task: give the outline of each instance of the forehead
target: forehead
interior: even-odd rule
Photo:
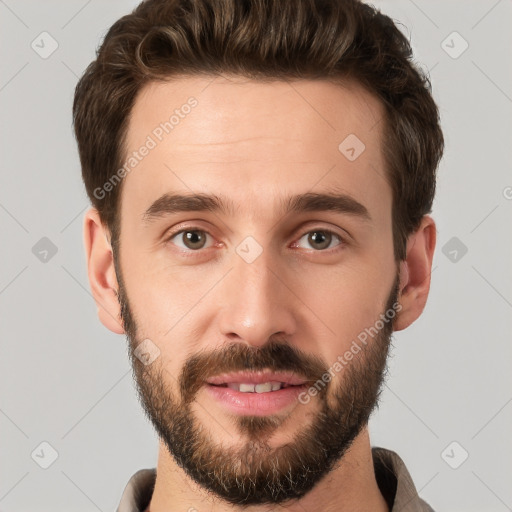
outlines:
[[[139,215],[164,192],[209,193],[237,197],[243,214],[254,215],[255,210],[272,213],[280,197],[312,191],[342,190],[368,205],[368,210],[390,209],[391,191],[386,181],[381,148],[381,135],[384,111],[380,101],[356,84],[346,82],[343,86],[319,80],[282,81],[264,82],[231,76],[227,77],[183,77],[163,82],[150,82],[139,92],[130,115],[125,143],[125,163],[130,159],[123,187],[122,216],[134,212]]]

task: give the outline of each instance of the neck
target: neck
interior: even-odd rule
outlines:
[[[328,474],[307,494],[299,500],[292,500],[284,506],[273,506],[272,510],[284,509],[288,512],[306,512],[318,510],[326,512],[361,512],[366,511],[389,512],[386,502],[379,490],[375,476],[368,430],[365,428],[354,441],[350,448],[332,471]],[[268,511],[271,504],[248,506],[235,506],[213,497],[204,489],[199,486],[177,465],[164,444],[160,441],[156,482],[148,512],[166,512],[178,510],[209,512],[257,512]]]

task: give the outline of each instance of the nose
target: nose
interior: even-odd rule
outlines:
[[[221,335],[229,341],[245,342],[248,346],[259,347],[267,343],[271,336],[290,337],[296,332],[296,319],[293,308],[297,301],[289,287],[285,276],[294,270],[287,271],[270,256],[269,251],[264,250],[261,255],[249,264],[235,253],[233,259],[233,267],[221,287],[219,301],[222,306],[218,318]]]

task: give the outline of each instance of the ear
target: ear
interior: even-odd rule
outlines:
[[[120,307],[117,297],[118,284],[114,266],[112,250],[108,236],[108,231],[101,222],[98,211],[94,208],[90,208],[85,214],[83,227],[84,243],[90,285],[93,296],[98,308],[98,315],[102,324],[110,330],[118,334],[124,334],[120,312]]]
[[[406,259],[400,263],[400,286],[399,301],[402,307],[394,323],[394,330],[399,331],[408,327],[420,316],[425,306],[430,288],[432,259],[436,243],[436,228],[434,220],[429,216],[425,214],[418,229],[409,236],[407,243]]]

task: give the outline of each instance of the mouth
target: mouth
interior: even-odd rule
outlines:
[[[233,382],[229,383],[217,384],[207,383],[208,385],[221,388],[228,388],[239,392],[246,393],[262,393],[280,391],[278,390],[294,387],[294,388],[303,386],[306,384],[299,384],[295,385],[289,384],[285,382],[273,381],[267,381],[269,382],[257,383],[258,384],[251,383]]]
[[[210,378],[205,381],[206,388],[211,398],[232,413],[241,414],[263,415],[277,413],[292,406],[297,403],[299,394],[306,390],[310,382],[292,373],[273,373],[268,372],[242,372],[220,375]]]
[[[205,381],[207,384],[219,387],[226,387],[241,392],[253,392],[260,393],[278,391],[281,389],[296,386],[302,386],[308,383],[307,379],[302,378],[291,372],[271,372],[267,371],[253,372],[243,371],[234,373],[218,375],[210,378]]]

